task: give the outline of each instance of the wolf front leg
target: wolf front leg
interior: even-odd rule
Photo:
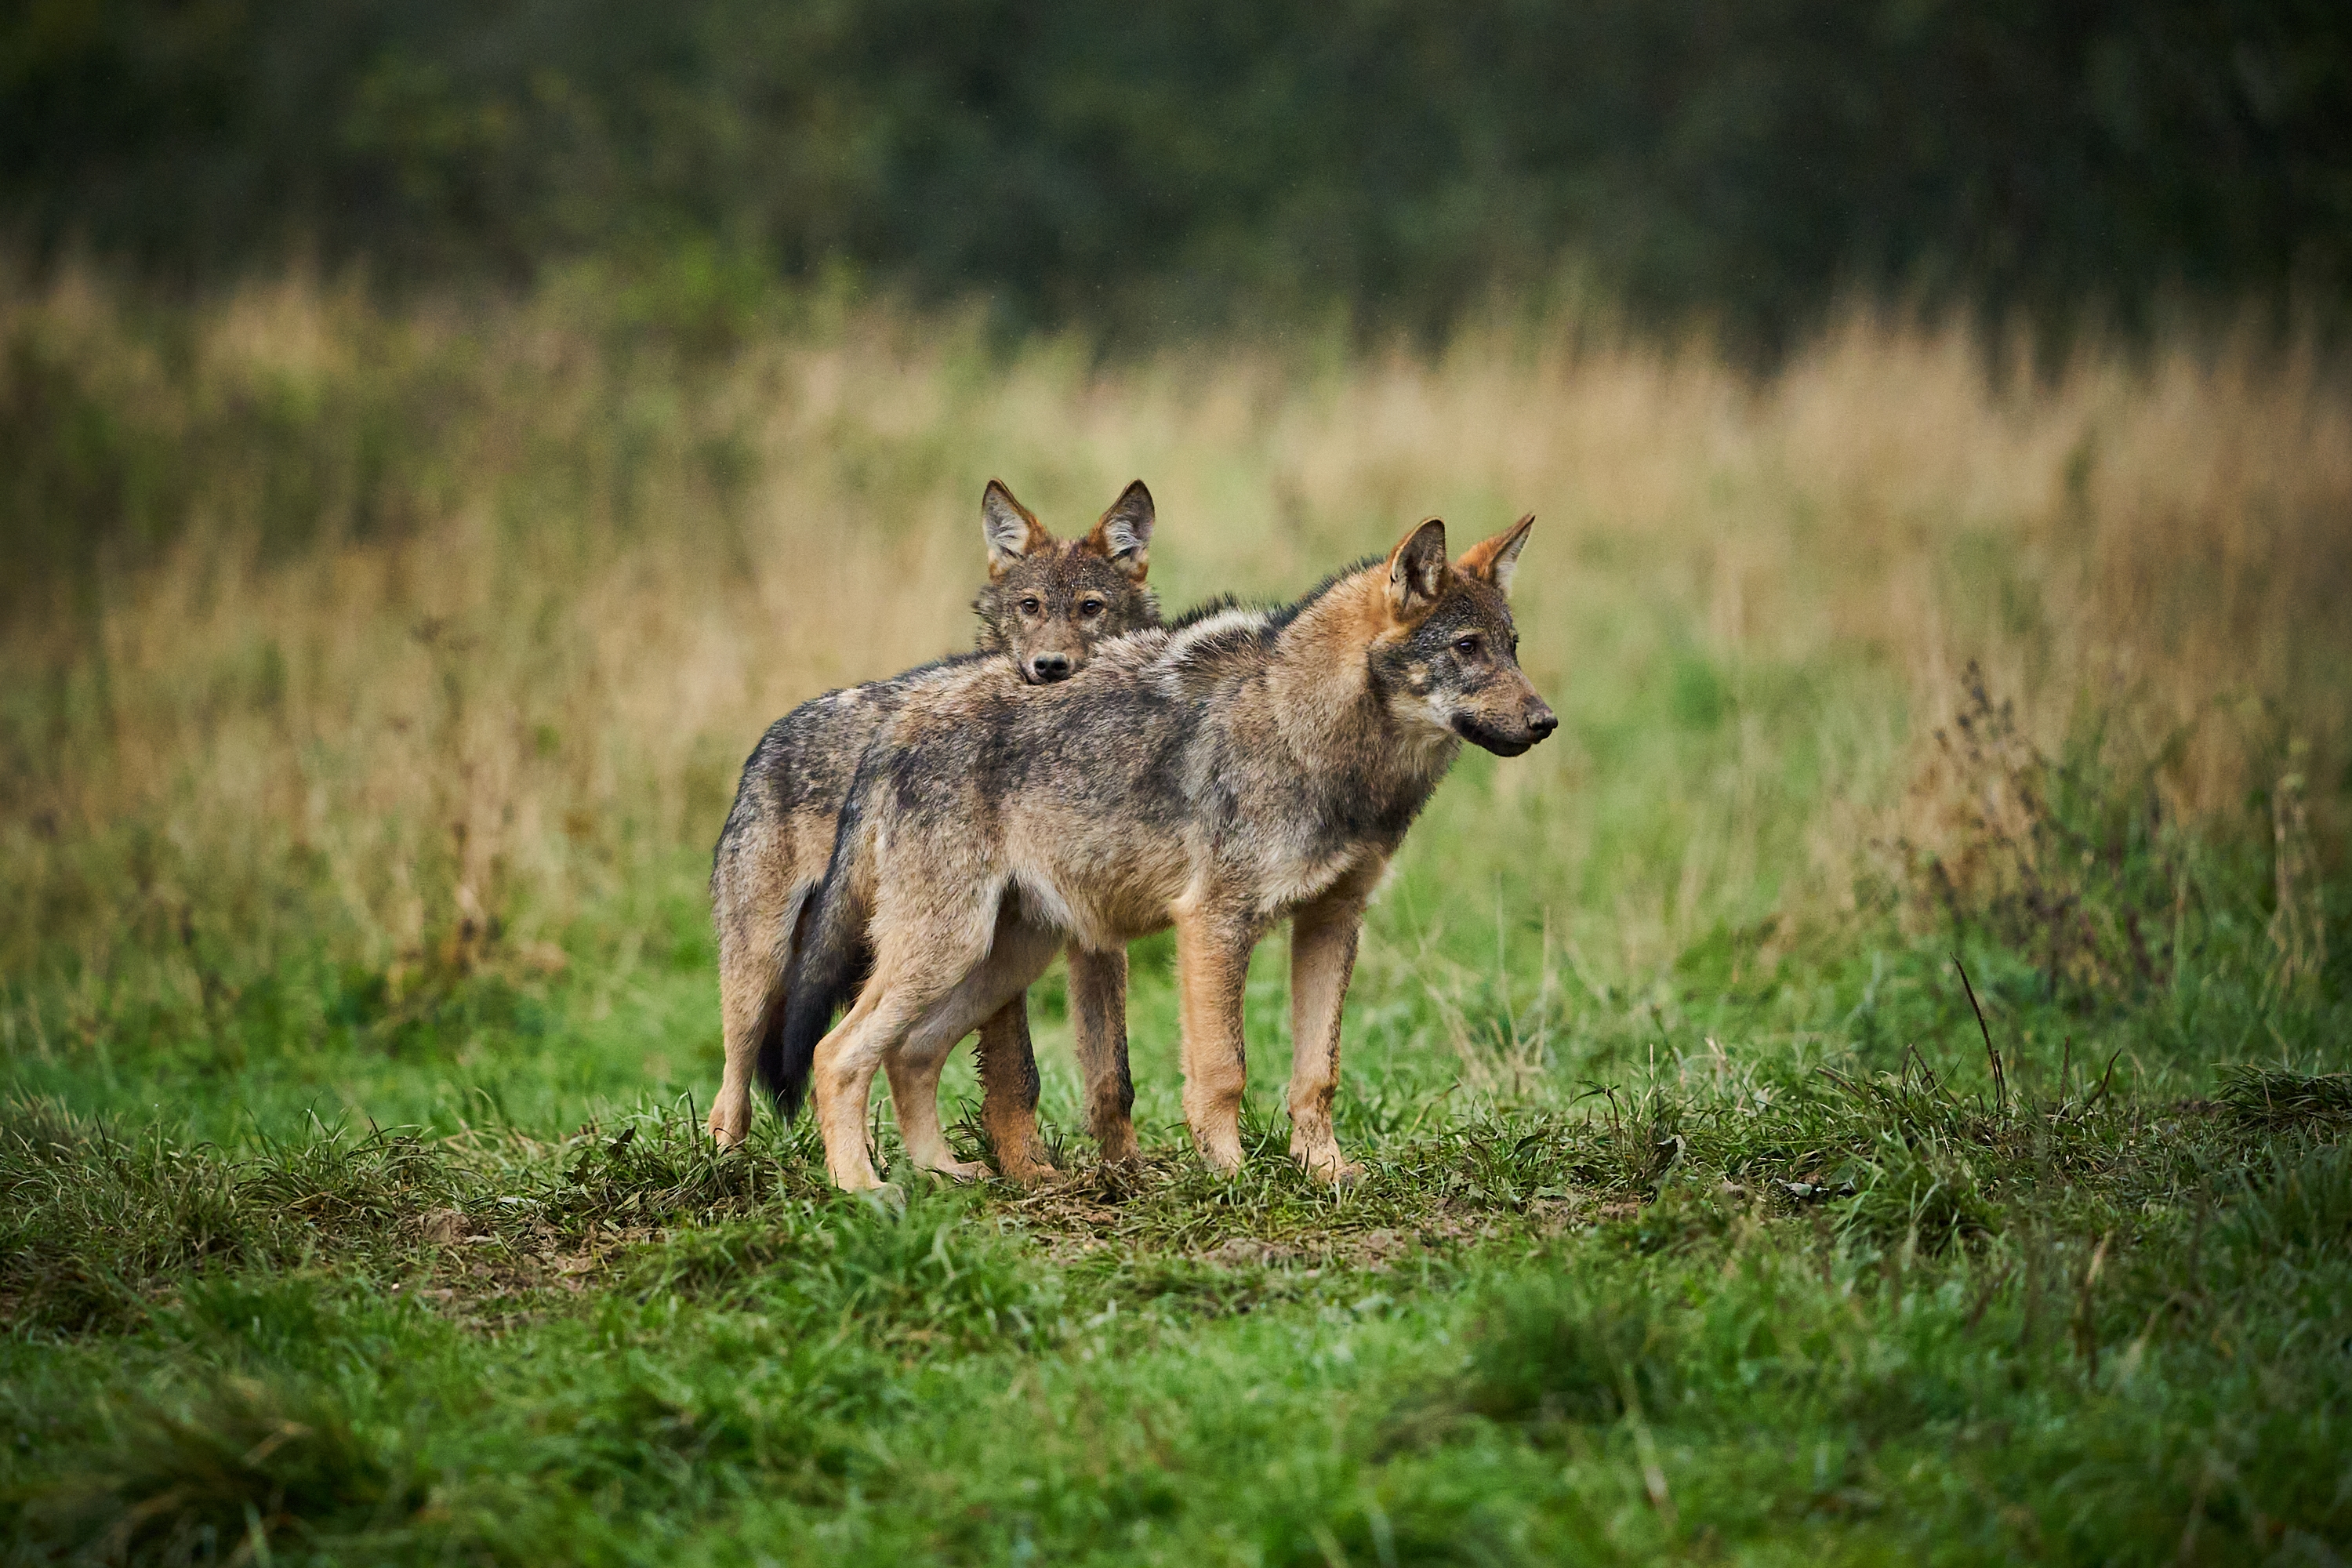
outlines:
[[[946,1048],[918,1054],[909,1043],[886,1058],[885,1064],[900,1134],[909,1161],[919,1169],[959,1182],[975,1181],[989,1174],[984,1163],[958,1160],[941,1128],[939,1110],[939,1079],[948,1052]]]
[[[886,1058],[901,1134],[909,1158],[918,1167],[962,1182],[987,1174],[984,1165],[958,1160],[941,1131],[938,1101],[940,1069],[955,1044],[974,1029],[1003,1021],[1009,1008],[1024,1046],[1027,1045],[1024,994],[1059,945],[1052,932],[1002,921],[984,956],[917,1017],[897,1047]],[[1034,1114],[1028,1120],[1025,1135],[1034,1139]],[[1034,1063],[1025,1058],[1033,1085]],[[1034,1087],[1024,1098],[1034,1109]]]
[[[1087,1121],[1104,1163],[1133,1163],[1139,1155],[1132,1122],[1133,1088],[1129,1067],[1126,1025],[1126,1004],[1129,967],[1125,948],[1093,952],[1074,941],[1066,949],[1076,1053],[1085,1078]]]
[[[1027,1018],[1025,991],[990,1016],[981,1026],[976,1048],[982,1095],[982,1123],[995,1152],[1001,1175],[1028,1185],[1051,1179],[1057,1173],[1038,1138],[1036,1120],[1039,1079]]]
[[[1344,1158],[1332,1128],[1332,1110],[1339,1077],[1343,1005],[1356,955],[1364,905],[1379,871],[1353,877],[1293,913],[1291,976],[1294,1065],[1287,1099],[1292,1123],[1291,1154],[1315,1175],[1342,1184],[1361,1179],[1363,1167]]]
[[[814,1047],[812,1097],[832,1177],[844,1191],[867,1191],[882,1185],[866,1146],[866,1123],[873,1076],[914,1040],[906,1087],[930,1094],[928,1109],[911,1117],[917,1142],[908,1152],[919,1161],[954,1163],[938,1134],[935,1091],[937,1059],[1034,978],[1051,954],[1051,944],[1009,942],[992,965],[992,948],[998,945],[995,890],[967,886],[962,898],[901,899],[886,880],[883,897],[867,923],[874,952],[873,969],[850,1012]],[[1021,964],[1033,965],[1006,980],[1006,972]],[[908,1127],[908,1112],[901,1106],[902,1130]]]
[[[814,1048],[810,1106],[818,1125],[829,1174],[837,1188],[849,1192],[871,1191],[883,1186],[867,1146],[866,1121],[873,1077],[903,1026],[894,1014],[882,1010],[887,985],[878,975],[870,980],[851,1009]]]
[[[1212,906],[1179,912],[1175,923],[1178,952],[1184,1114],[1198,1152],[1212,1168],[1228,1176],[1237,1172],[1243,1160],[1237,1127],[1245,1079],[1243,1005],[1248,962],[1256,933],[1249,922],[1230,910]]]

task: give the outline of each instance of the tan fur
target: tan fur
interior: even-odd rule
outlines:
[[[1102,643],[1087,672],[1057,687],[1019,689],[992,668],[917,693],[876,743],[892,749],[890,777],[864,770],[840,850],[866,889],[874,970],[850,1013],[813,1045],[815,1090],[832,1176],[851,1190],[877,1184],[864,1140],[864,1107],[873,1072],[905,1053],[923,1054],[965,1015],[1027,984],[1047,949],[1024,932],[1066,933],[1076,950],[1107,952],[1172,923],[1177,938],[1185,1117],[1203,1160],[1221,1172],[1237,1169],[1244,1063],[1242,1001],[1250,951],[1276,920],[1292,919],[1295,1068],[1290,1090],[1294,1156],[1326,1180],[1355,1176],[1331,1130],[1342,1011],[1364,905],[1411,819],[1458,751],[1457,728],[1511,755],[1549,733],[1556,721],[1517,668],[1494,564],[1516,553],[1517,540],[1502,535],[1450,566],[1434,521],[1411,532],[1382,563],[1341,579],[1291,615],[1147,632]],[[1091,763],[1084,776],[1042,773],[1018,760],[1030,749],[1058,756],[1082,745]],[[894,1099],[920,1086],[891,1065]]]
[[[1177,945],[1183,1111],[1202,1158],[1223,1174],[1237,1171],[1243,1159],[1238,1136],[1238,1117],[1246,1079],[1244,1008],[1248,957],[1258,934],[1244,910],[1217,889],[1205,896],[1201,907],[1176,907],[1172,911]]]
[[[1015,1001],[1000,1008],[981,1026],[975,1047],[982,1090],[982,1126],[995,1154],[999,1172],[1007,1179],[1028,1184],[1052,1178],[1055,1168],[1038,1136],[1034,1107],[1016,1086],[1022,1068],[1006,1066],[1009,1061],[1034,1060],[1034,1044],[1030,1041],[1025,1004]],[[1074,952],[1071,963],[1075,974],[1077,959]]]
[[[722,918],[719,954],[723,1049],[722,1083],[707,1119],[708,1132],[722,1146],[734,1146],[749,1135],[757,1027],[774,979],[789,963],[791,937],[803,901],[814,891],[831,854],[837,813],[805,812],[761,821],[750,827],[727,894],[729,918]]]
[[[791,961],[795,928],[832,856],[841,801],[866,744],[908,690],[951,678],[960,667],[950,664],[814,699],[772,730],[750,763],[714,862],[713,892],[719,931],[724,1069],[707,1129],[720,1144],[740,1143],[750,1129],[754,1063],[764,1014],[783,1003],[781,981]],[[982,523],[991,585],[981,600],[982,650],[1010,656],[986,664],[1026,671],[1042,658],[1057,658],[1066,668],[1082,668],[1100,637],[1157,621],[1157,605],[1143,588],[1152,522],[1152,499],[1139,481],[1132,482],[1082,540],[1057,541],[1001,481],[992,479],[982,493]],[[1054,1174],[1035,1129],[1036,1077],[1024,1001],[1016,991],[982,1020],[982,1119],[1005,1176],[1028,1183]],[[1124,1018],[1125,956],[1072,952],[1073,991],[1089,998],[1075,1021],[1090,1082],[1126,1083]],[[908,1086],[899,1103],[923,1102],[904,1130],[918,1163],[962,1178],[979,1168],[954,1159],[937,1126],[935,1079],[951,1040],[932,1043],[892,1069]],[[1108,1159],[1132,1158],[1135,1142],[1123,1101],[1110,1114],[1112,1098],[1090,1108],[1090,1121]],[[762,768],[772,746],[785,765]]]
[[[1341,1154],[1332,1126],[1332,1110],[1339,1079],[1342,1007],[1354,966],[1363,910],[1377,881],[1378,871],[1368,865],[1318,899],[1298,909],[1292,916],[1291,987],[1294,1063],[1287,1100],[1293,1126],[1290,1154],[1313,1173],[1334,1182],[1352,1181],[1362,1174],[1362,1167]]]
[[[1533,514],[1526,514],[1510,529],[1469,549],[1455,564],[1455,569],[1487,582],[1507,593],[1519,551],[1534,523]]]
[[[1126,1016],[1128,955],[1122,947],[1097,953],[1074,942],[1067,947],[1070,1004],[1078,1058],[1086,1084],[1087,1125],[1105,1163],[1129,1163],[1140,1156],[1131,1118],[1132,1089],[1129,1075]]]
[[[1023,559],[1052,549],[1056,542],[1034,513],[1016,500],[1000,479],[991,479],[984,489],[982,503],[983,531],[989,545],[988,569],[991,582],[999,581]]]

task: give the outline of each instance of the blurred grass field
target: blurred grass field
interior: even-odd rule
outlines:
[[[2352,1545],[2347,816],[2352,798],[2352,381],[2326,355],[2210,332],[2034,367],[2031,348],[1857,310],[1765,379],[1590,317],[1496,318],[1431,354],[1295,338],[1130,358],[810,295],[724,318],[575,278],[519,301],[385,305],[307,278],[174,303],[76,273],[1,288],[0,764],[0,1051],[4,1051],[0,1516],[22,1561],[2331,1561]],[[1171,608],[1220,591],[1286,598],[1435,512],[1466,540],[1537,512],[1515,591],[1526,665],[1564,727],[1525,759],[1465,758],[1415,829],[1371,918],[1349,1010],[1340,1133],[1376,1170],[1360,1194],[1315,1191],[1279,1159],[1287,1017],[1281,939],[1261,951],[1248,997],[1257,1157],[1233,1186],[1209,1180],[1182,1144],[1167,942],[1138,947],[1129,1016],[1147,1174],[1108,1181],[1082,1139],[1057,969],[1033,994],[1048,1120],[1076,1179],[1055,1194],[921,1193],[903,1221],[831,1198],[803,1128],[714,1158],[689,1132],[719,1072],[706,859],[743,756],[766,722],[812,694],[965,646],[990,475],[1068,532],[1139,475],[1159,498],[1152,582]]]

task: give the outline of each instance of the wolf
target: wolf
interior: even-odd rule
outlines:
[[[1146,583],[1157,508],[1141,480],[1132,482],[1083,538],[1056,540],[1001,481],[991,479],[982,496],[988,580],[973,604],[979,620],[975,652],[811,700],[769,727],[750,756],[714,853],[711,890],[718,935],[725,1068],[707,1128],[720,1144],[739,1143],[749,1131],[753,1064],[762,1042],[782,1026],[797,922],[826,868],[835,837],[835,820],[871,739],[913,695],[979,668],[999,670],[1015,684],[1053,685],[1083,669],[1099,641],[1160,623],[1159,604]],[[1126,1066],[1124,952],[1090,951],[1072,953],[1071,993],[1082,1061],[1102,1092],[1088,1105],[1091,1126],[1108,1159],[1133,1158],[1132,1090]],[[1034,1132],[1037,1079],[1024,997],[1017,990],[982,1024],[982,1121],[1005,1176],[1030,1183],[1054,1173]],[[982,1172],[950,1157],[940,1166],[966,1178]]]
[[[1331,1127],[1343,1007],[1364,907],[1398,846],[1465,742],[1515,757],[1552,733],[1558,719],[1521,670],[1507,591],[1532,516],[1448,562],[1444,522],[1426,520],[1387,553],[1337,574],[1296,604],[1273,611],[1233,608],[1099,643],[1087,669],[1055,686],[1024,686],[1001,662],[966,665],[908,692],[869,744],[840,816],[831,861],[794,958],[782,1029],[764,1037],[759,1072],[787,1117],[811,1087],[832,1180],[853,1192],[880,1185],[866,1144],[866,1108],[875,1070],[887,1067],[901,1127],[934,1121],[938,1068],[957,1039],[1023,991],[1059,946],[1101,954],[1170,925],[1176,931],[1184,1113],[1196,1150],[1219,1173],[1240,1167],[1244,982],[1252,948],[1277,920],[1291,921],[1294,1065],[1288,1093],[1292,1157],[1328,1182],[1358,1179]]]

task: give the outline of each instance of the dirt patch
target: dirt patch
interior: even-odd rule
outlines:
[[[423,1214],[415,1227],[425,1247],[425,1278],[394,1286],[446,1310],[462,1321],[512,1320],[516,1310],[550,1296],[579,1294],[615,1265],[627,1247],[659,1237],[657,1227],[594,1226],[584,1232],[564,1232],[541,1219],[518,1226],[509,1216],[472,1215],[453,1207]]]
[[[1175,1258],[1227,1269],[1382,1269],[1413,1254],[1452,1251],[1507,1236],[1552,1237],[1639,1205],[1604,1205],[1597,1194],[1540,1198],[1517,1210],[1420,1194],[1404,1202],[1394,1190],[1378,1188],[1335,1205],[1327,1192],[1277,1181],[1213,1185],[1185,1151],[1166,1149],[1130,1165],[1078,1167],[1052,1185],[1026,1191],[1009,1188],[999,1211],[1056,1262],[1066,1263],[1113,1249],[1136,1255]]]
[[[1475,1237],[1478,1233],[1469,1227],[1450,1227],[1446,1235],[1432,1231],[1408,1232],[1384,1226],[1359,1232],[1337,1232],[1270,1240],[1233,1236],[1213,1247],[1189,1254],[1194,1260],[1226,1268],[1310,1268],[1381,1271],[1410,1254]]]

